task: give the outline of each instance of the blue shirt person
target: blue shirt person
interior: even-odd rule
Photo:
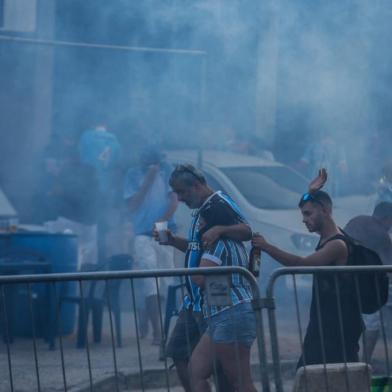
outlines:
[[[149,146],[142,151],[139,166],[129,169],[125,177],[123,195],[128,207],[128,216],[133,228],[134,238],[134,253],[135,259],[134,268],[151,270],[174,267],[174,260],[173,249],[159,246],[153,238],[154,225],[158,222],[167,222],[170,230],[175,231],[176,226],[173,216],[177,206],[177,199],[169,185],[169,176],[172,170],[169,164],[165,161],[164,156],[156,146]],[[160,296],[164,296],[168,286],[171,282],[171,278],[160,278],[158,285],[154,278],[138,280],[137,284],[139,297],[138,306],[139,318],[141,326],[141,336],[145,335],[150,321],[153,329],[153,344],[160,345],[160,332],[158,298],[158,289]]]
[[[79,151],[82,162],[86,163],[95,168],[101,193],[105,194],[111,191],[112,185],[112,178],[113,170],[119,162],[121,158],[121,146],[116,136],[107,130],[105,126],[98,126],[95,128],[86,130],[82,134],[79,143]]]
[[[134,198],[142,188],[145,180],[152,177],[151,182],[146,190],[137,207],[129,210],[129,218],[132,223],[133,229],[135,235],[152,235],[152,231],[155,223],[164,217],[172,202],[171,198],[173,193],[168,183],[170,174],[172,170],[171,166],[165,162],[161,162],[158,167],[150,167],[140,166],[129,169],[125,177],[123,197],[126,200]],[[174,217],[170,216],[168,220],[168,227],[174,231],[176,227]],[[155,175],[151,176],[153,171],[155,171]]]

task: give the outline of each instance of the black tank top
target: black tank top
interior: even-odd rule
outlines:
[[[348,273],[343,273],[335,274],[326,272],[315,273],[313,280],[312,299],[310,313],[310,319],[309,326],[319,328],[318,321],[320,315],[323,333],[326,340],[333,339],[340,335],[340,329],[339,316],[341,320],[344,334],[355,336],[362,330],[362,320],[357,299],[355,294],[356,292],[353,277]],[[316,251],[325,246],[328,242],[339,239],[344,241],[348,249],[348,256],[347,265],[351,264],[351,247],[344,235],[339,234],[330,238],[321,245],[316,246]],[[318,313],[318,303],[320,311]]]

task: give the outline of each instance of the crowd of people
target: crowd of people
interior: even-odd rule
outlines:
[[[39,197],[45,204],[43,219],[50,230],[70,229],[78,235],[81,246],[81,262],[94,262],[115,253],[129,252],[129,238],[133,240],[134,269],[173,269],[173,248],[185,253],[185,268],[227,266],[249,267],[249,259],[244,242],[251,241],[253,247],[265,252],[284,266],[338,266],[353,265],[351,239],[358,240],[379,254],[385,265],[392,262],[392,244],[389,232],[392,226],[392,166],[386,164],[378,189],[378,200],[373,215],[356,217],[342,231],[335,222],[332,213],[333,199],[322,189],[327,182],[327,171],[322,169],[298,202],[303,221],[309,232],[318,234],[320,239],[315,252],[307,256],[297,256],[275,246],[268,240],[268,233],[254,233],[234,201],[225,193],[211,188],[202,172],[189,163],[171,167],[158,147],[149,146],[141,150],[139,162],[121,174],[115,170],[121,158],[121,147],[116,138],[102,125],[83,133],[78,143],[64,142],[61,151],[49,149],[45,163],[46,175],[40,186]],[[217,306],[207,303],[204,275],[194,275],[186,277],[186,293],[180,313],[166,348],[166,355],[172,358],[185,391],[209,391],[209,378],[214,375],[218,391],[255,391],[250,370],[250,349],[256,337],[256,321],[252,306],[252,294],[249,284],[237,274],[232,274],[230,285],[230,305]],[[367,358],[371,357],[380,329],[380,321],[376,314],[364,318],[366,329],[351,286],[347,281],[339,282],[340,299],[338,301],[335,282],[328,276],[319,276],[314,279],[309,321],[298,366],[323,363],[354,362],[359,360],[359,339],[365,329]],[[141,338],[146,337],[151,324],[154,345],[159,345],[161,341],[159,318],[159,296],[164,295],[172,280],[165,278],[156,283],[154,279],[139,279],[137,308]],[[178,235],[174,214],[180,201],[193,211],[188,239]],[[305,154],[304,161],[310,162],[312,155],[324,153],[319,149]],[[158,234],[157,223],[165,223]]]

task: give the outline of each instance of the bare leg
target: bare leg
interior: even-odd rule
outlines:
[[[159,321],[159,311],[158,300],[157,295],[151,295],[146,298],[146,309],[147,313],[152,325],[153,333],[153,344],[160,344],[161,337]]]
[[[231,384],[226,376],[220,363],[218,361],[216,364],[216,368],[213,373],[215,386],[217,392],[235,392],[234,388]],[[215,372],[216,369],[216,373]]]
[[[188,361],[184,360],[179,360],[173,359],[174,364],[176,368],[177,374],[182,385],[185,391],[186,392],[192,392],[192,391],[189,374],[188,369]]]
[[[363,361],[365,362],[367,358],[368,363],[370,363],[379,335],[379,330],[366,330],[363,332],[364,336],[364,344],[365,342],[363,349]]]
[[[140,338],[143,339],[148,335],[149,326],[147,313],[145,308],[141,308],[137,310],[138,314],[139,334]]]
[[[208,379],[213,372],[213,343],[211,339],[208,335],[204,334],[197,345],[192,354],[189,365],[189,371],[191,383],[193,388],[192,389],[193,392],[210,392],[210,387]]]
[[[214,343],[214,346],[217,358],[221,364],[224,372],[230,383],[236,391],[243,392],[257,392],[251,377],[250,366],[250,348],[244,345],[235,343],[226,344],[218,343]]]

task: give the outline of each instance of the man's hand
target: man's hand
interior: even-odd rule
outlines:
[[[174,242],[175,238],[173,233],[169,230],[165,230],[165,231],[167,235],[167,241],[163,242],[160,239],[158,232],[154,226],[153,230],[152,231],[152,235],[155,241],[159,242],[160,245],[167,245],[174,246]]]
[[[325,168],[321,168],[318,173],[318,176],[313,179],[310,183],[308,188],[308,192],[311,193],[316,191],[322,188],[325,184],[327,180],[328,174],[327,176],[327,172]]]
[[[263,250],[268,246],[268,243],[262,235],[258,233],[254,233],[252,237],[252,241],[251,242],[252,246],[260,249]]]
[[[202,238],[202,242],[203,248],[207,249],[211,247],[222,235],[222,226],[214,226],[208,230],[203,234]]]

